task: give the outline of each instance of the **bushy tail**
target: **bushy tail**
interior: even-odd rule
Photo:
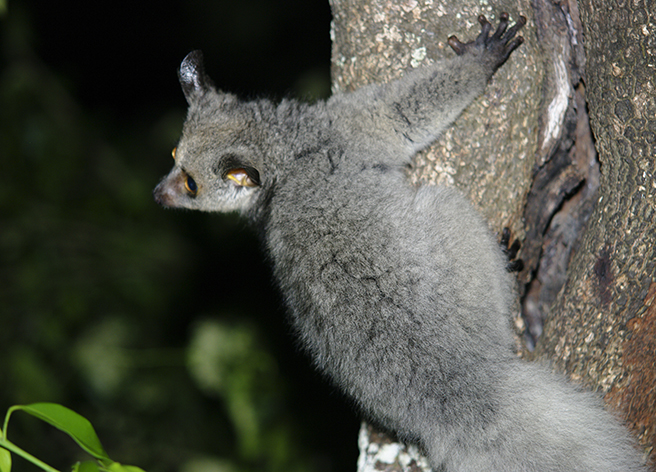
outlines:
[[[518,360],[513,362],[501,392],[504,399],[494,421],[483,429],[480,441],[475,439],[477,435],[471,434],[460,443],[469,442],[473,447],[458,448],[445,460],[438,460],[434,467],[445,471],[537,472],[647,472],[646,468],[634,441],[627,430],[616,417],[604,409],[601,399],[596,395],[578,388],[541,366]]]

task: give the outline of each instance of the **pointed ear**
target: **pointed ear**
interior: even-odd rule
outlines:
[[[189,53],[183,60],[180,66],[178,74],[179,80],[184,94],[188,103],[191,104],[208,91],[212,89],[212,82],[205,73],[203,61],[203,56],[201,50],[196,50]]]

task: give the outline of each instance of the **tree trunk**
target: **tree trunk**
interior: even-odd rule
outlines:
[[[656,165],[656,4],[652,1],[582,0],[580,5],[585,34],[585,49],[587,57],[587,93],[592,125],[602,169],[598,201],[583,237],[580,248],[573,258],[568,271],[568,281],[552,309],[537,353],[539,357],[553,359],[555,365],[583,383],[602,392],[607,402],[621,414],[651,455],[656,444],[656,184],[655,175]]]
[[[500,1],[492,6],[471,0],[330,0],[334,19],[332,65],[334,91],[349,91],[367,83],[393,80],[407,70],[450,55],[446,40],[453,33],[463,41],[475,38],[479,31],[477,16],[483,12],[494,25],[501,11],[509,12],[512,20],[522,13],[529,21],[521,33],[526,41],[496,73],[483,96],[476,100],[431,148],[417,155],[410,177],[413,182],[458,186],[480,210],[496,232],[507,226],[523,243],[524,271],[518,276],[523,315],[517,321],[520,356],[552,360],[555,367],[591,388],[603,391],[609,403],[626,417],[645,446],[654,445],[656,393],[654,386],[656,346],[656,281],[654,277],[654,157],[656,145],[656,109],[654,75],[654,5],[630,6],[625,0],[603,8],[582,0],[587,45],[584,53],[582,29],[575,0]],[[360,434],[361,457],[358,470],[418,471],[430,469],[416,449],[403,447],[366,424]],[[601,165],[601,175],[588,121],[586,97],[589,102]],[[589,56],[585,89],[585,53]]]

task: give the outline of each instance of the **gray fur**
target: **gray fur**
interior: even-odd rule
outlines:
[[[592,394],[580,391],[541,367],[515,358],[511,325],[512,284],[502,252],[483,219],[456,190],[433,186],[413,187],[404,173],[414,153],[431,143],[483,89],[494,72],[522,40],[514,36],[524,21],[506,31],[507,16],[502,15],[499,30],[489,37],[490,25],[481,18],[483,33],[467,45],[450,38],[457,57],[407,73],[402,79],[383,85],[374,85],[309,106],[286,99],[277,105],[265,100],[243,102],[231,95],[216,91],[204,73],[200,53],[191,53],[181,64],[180,79],[190,107],[172,172],[155,188],[155,199],[164,206],[223,212],[236,210],[249,219],[260,232],[297,333],[317,366],[358,403],[366,414],[404,439],[417,441],[424,447],[436,471],[644,471],[627,433]],[[228,178],[234,172],[244,180]]]

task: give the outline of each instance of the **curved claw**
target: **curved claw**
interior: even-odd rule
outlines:
[[[521,244],[519,239],[511,240],[512,235],[510,229],[504,226],[499,242],[501,249],[507,259],[506,270],[509,272],[521,272],[524,267],[524,263],[522,259],[517,257]]]
[[[519,36],[508,43],[507,44],[507,53],[508,55],[524,42],[524,38],[521,36]]]
[[[509,16],[507,12],[502,12],[500,15],[499,20],[499,24],[493,36],[494,41],[495,40],[500,40],[506,30],[507,26],[509,22]]]
[[[448,43],[449,45],[454,51],[457,55],[461,55],[464,54],[467,45],[458,40],[458,38],[454,35],[453,35],[448,38]]]
[[[520,15],[517,20],[515,24],[507,31],[507,34],[508,38],[513,38],[519,30],[520,29],[525,25],[527,21],[525,16],[521,15]]]
[[[480,14],[478,18],[479,23],[481,26],[481,33],[480,33],[478,38],[476,39],[487,39],[492,26],[484,15]]]

